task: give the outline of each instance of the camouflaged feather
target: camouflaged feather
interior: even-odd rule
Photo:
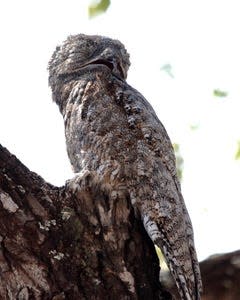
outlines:
[[[176,173],[175,158],[171,142],[164,127],[156,115],[152,107],[142,95],[125,81],[130,63],[128,55],[124,47],[119,41],[99,36],[80,35],[70,36],[54,53],[49,65],[49,82],[52,88],[54,101],[58,104],[64,118],[67,148],[68,153],[74,172],[91,172],[97,184],[108,193],[112,201],[120,194],[129,195],[137,217],[141,218],[147,232],[154,243],[160,247],[166,258],[167,263],[176,283],[181,299],[200,299],[201,280],[198,262],[194,245],[192,225],[182,196],[179,182]]]

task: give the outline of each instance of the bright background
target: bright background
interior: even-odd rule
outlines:
[[[0,109],[0,142],[19,158],[24,164],[53,184],[63,185],[65,180],[73,177],[66,153],[62,118],[56,106],[52,102],[48,82],[47,63],[56,45],[60,43],[70,34],[83,33],[104,35],[119,39],[125,44],[131,56],[132,65],[129,72],[128,82],[140,91],[151,103],[167,129],[173,142],[179,143],[184,162],[182,190],[194,225],[197,250],[200,260],[211,254],[240,249],[240,203],[240,161],[235,160],[237,142],[240,138],[240,86],[239,82],[240,56],[239,30],[240,28],[239,1],[223,0],[214,1],[198,0],[167,1],[159,0],[112,0],[109,10],[104,14],[89,21],[87,11],[88,1],[79,0],[21,1],[1,1],[0,7],[1,61],[0,77],[1,86]],[[221,98],[213,96],[213,90],[218,88],[228,92],[228,97]],[[171,64],[174,78],[160,68],[167,64]]]

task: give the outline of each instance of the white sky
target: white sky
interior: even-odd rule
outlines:
[[[87,16],[88,0],[12,1],[0,1],[1,67],[0,74],[1,86],[0,109],[0,142],[19,158],[24,164],[50,182],[61,186],[72,174],[66,153],[62,118],[56,106],[52,102],[47,80],[48,76],[46,69],[48,61],[56,45],[62,42],[68,35],[77,33],[100,34],[120,39],[130,52],[132,65],[129,73],[128,82],[140,91],[152,104],[168,131],[173,142],[179,143],[185,160],[184,169],[183,193],[194,225],[196,244],[200,260],[213,253],[230,251],[240,248],[240,239],[239,235],[240,221],[239,215],[240,209],[240,162],[234,160],[237,142],[240,138],[240,86],[239,82],[240,58],[239,30],[240,26],[239,1],[223,0],[214,1],[198,0],[144,0],[113,0],[110,8],[106,14],[91,20]],[[217,88],[228,91],[230,95],[225,99],[213,97],[212,91]],[[173,66],[174,79],[161,70],[162,65],[169,63]],[[193,131],[189,128],[193,124],[199,124],[198,129]]]

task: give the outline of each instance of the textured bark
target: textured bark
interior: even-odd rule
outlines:
[[[225,254],[217,255],[212,256],[200,263],[200,266],[203,280],[204,292],[202,300],[240,300],[240,250],[234,252]]]
[[[28,170],[19,160],[0,145],[0,299],[129,299],[168,299],[167,295],[163,293],[159,281],[159,263],[152,243],[139,221],[134,218],[129,199],[116,199],[115,203],[110,203],[106,195],[96,186],[91,186],[87,177],[82,180],[74,180],[62,187],[56,187],[49,184],[36,174]]]

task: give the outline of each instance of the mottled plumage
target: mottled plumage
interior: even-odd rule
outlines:
[[[90,36],[82,35],[71,36],[55,51],[49,64],[49,82],[53,92],[53,99],[57,103],[64,118],[68,154],[72,165],[75,172],[91,172],[94,176],[96,183],[108,192],[111,199],[122,194],[129,195],[137,217],[141,218],[145,228],[153,242],[161,248],[166,258],[170,270],[175,280],[181,299],[200,299],[201,283],[200,273],[194,245],[192,225],[182,196],[179,181],[176,174],[175,158],[171,142],[164,127],[156,115],[152,107],[142,95],[125,81],[130,63],[128,55],[124,47],[119,41],[99,36]]]

